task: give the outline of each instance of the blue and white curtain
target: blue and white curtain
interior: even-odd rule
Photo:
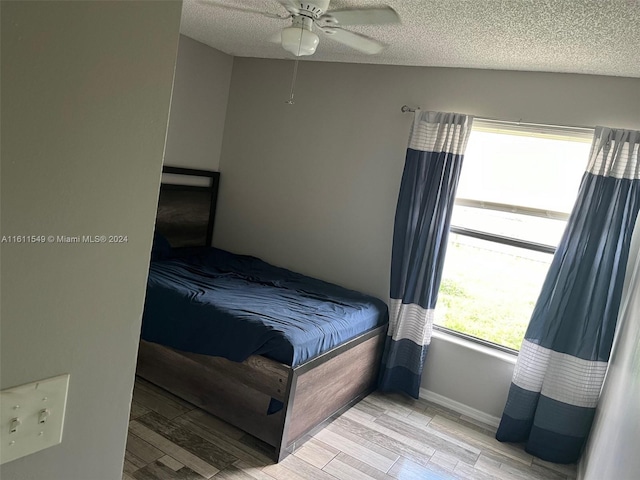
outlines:
[[[390,320],[384,355],[379,388],[384,391],[400,391],[418,399],[422,371],[431,337],[433,318],[446,250],[451,215],[465,150],[473,121],[472,117],[460,114],[416,111],[405,162],[395,219],[392,254],[390,300]]]
[[[506,405],[496,437],[500,441],[525,442],[527,452],[546,460],[559,463],[573,463],[578,459],[590,429],[606,371],[614,335],[632,234],[640,206],[640,165],[639,160],[640,132],[597,127],[595,133],[587,169],[583,178],[577,201],[560,244],[556,252],[535,308],[520,351]]]

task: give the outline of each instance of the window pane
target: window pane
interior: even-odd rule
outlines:
[[[497,203],[508,204],[569,213],[574,205],[581,179],[587,164],[590,147],[590,143],[515,135],[472,131],[465,154],[464,162],[457,193],[457,197]]]
[[[510,348],[519,350],[529,320],[553,255],[467,237],[463,235],[451,234],[446,257],[436,312],[436,324]]]
[[[542,133],[523,126],[515,130],[506,125],[496,127],[479,124],[471,133],[461,173],[452,220],[452,226],[549,246],[557,246],[566,227],[566,216],[573,208],[588,159],[590,142],[561,129],[557,133],[550,126]],[[553,255],[452,233],[446,259],[436,312],[436,324],[513,349],[519,348]]]
[[[556,247],[559,243],[566,226],[566,221],[493,210],[456,205],[453,210],[451,225],[536,243]]]

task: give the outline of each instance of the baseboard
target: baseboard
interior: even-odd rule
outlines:
[[[500,420],[500,418],[493,416],[464,404],[453,400],[449,398],[423,388],[420,388],[420,398],[450,409],[461,414],[494,427],[498,427]]]

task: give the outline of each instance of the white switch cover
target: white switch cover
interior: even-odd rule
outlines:
[[[69,374],[59,376],[0,391],[0,464],[5,463],[61,443],[69,380]]]

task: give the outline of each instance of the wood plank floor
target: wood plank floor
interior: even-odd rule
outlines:
[[[122,480],[200,480],[204,478],[250,480],[339,480],[401,479],[405,480],[488,479],[530,480],[535,479],[567,479],[576,477],[575,465],[555,465],[536,459],[516,446],[499,443],[494,439],[495,429],[423,400],[414,401],[397,395],[372,394],[330,423],[279,464],[274,464],[268,456],[268,446],[254,438],[141,379],[136,379]]]

